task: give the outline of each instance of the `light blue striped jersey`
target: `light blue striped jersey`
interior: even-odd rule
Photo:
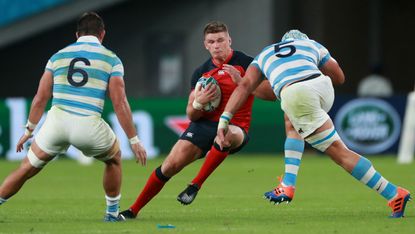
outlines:
[[[251,64],[257,67],[265,76],[269,81],[277,97],[280,98],[280,90],[286,85],[296,81],[304,79],[315,74],[321,74],[319,68],[325,64],[329,60],[330,56],[329,52],[325,47],[313,40],[287,40],[265,47],[261,53],[257,55]]]
[[[50,58],[45,68],[53,73],[53,95],[52,104],[68,112],[85,116],[101,116],[103,108],[110,77],[123,77],[124,73],[123,65],[120,59],[112,52],[104,47],[95,36],[83,36],[78,38],[77,42],[66,47],[55,54]]]

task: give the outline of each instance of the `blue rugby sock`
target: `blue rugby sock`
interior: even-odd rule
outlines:
[[[358,162],[352,170],[351,175],[364,184],[370,188],[374,190],[386,199],[389,200],[393,199],[397,192],[397,187],[384,178],[380,173],[376,171],[369,160],[362,155]]]
[[[283,177],[283,181],[282,182],[284,186],[295,186],[296,184],[296,180],[301,160],[304,150],[304,140],[301,140],[293,138],[286,138],[285,145],[284,144],[285,162],[285,173]]]

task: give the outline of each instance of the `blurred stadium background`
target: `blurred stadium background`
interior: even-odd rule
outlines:
[[[186,124],[185,109],[191,74],[196,67],[207,59],[208,55],[203,46],[202,28],[209,20],[222,20],[229,26],[234,49],[243,51],[254,56],[265,46],[280,39],[284,32],[292,28],[298,28],[326,46],[344,69],[347,79],[344,85],[336,88],[337,96],[331,114],[340,133],[350,147],[364,154],[397,154],[408,93],[414,89],[413,60],[415,49],[410,43],[415,33],[413,16],[415,2],[402,0],[333,1],[325,0],[201,0],[155,0],[146,2],[130,0],[0,0],[0,52],[2,81],[0,87],[0,156],[12,160],[21,159],[26,153],[14,153],[15,144],[23,131],[22,127],[26,121],[29,106],[48,58],[58,50],[75,40],[76,18],[86,11],[97,11],[103,18],[106,24],[107,32],[104,45],[117,53],[124,63],[126,74],[125,78],[127,91],[140,135],[151,157],[166,154],[177,139],[178,135]],[[250,143],[244,152],[282,154],[284,139],[283,117],[277,102],[273,103],[257,100],[254,106]],[[393,94],[381,95],[369,98],[359,96],[357,91],[361,80],[379,69],[393,87]],[[114,117],[111,106],[107,101],[103,116],[115,129],[123,144],[124,157],[129,158],[130,154],[127,142]],[[79,153],[72,148],[68,155],[75,158]]]

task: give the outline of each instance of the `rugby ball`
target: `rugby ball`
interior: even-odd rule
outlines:
[[[212,77],[201,77],[197,82],[195,88],[195,95],[196,95],[198,91],[200,86],[203,88],[201,90],[205,89],[208,85],[212,83],[215,87],[216,86],[217,97],[216,98],[212,100],[203,107],[203,110],[206,111],[210,112],[215,110],[219,105],[221,100],[221,92],[220,87],[217,81]]]

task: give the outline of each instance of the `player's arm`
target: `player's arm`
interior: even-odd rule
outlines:
[[[233,116],[236,112],[246,101],[248,97],[259,85],[262,81],[261,76],[261,72],[256,66],[250,65],[247,70],[244,77],[237,87],[233,92],[229,100],[228,101],[224,111],[220,118],[218,128],[218,136],[219,140],[218,144],[222,147],[220,148],[227,147],[229,142],[225,142],[225,137],[228,127],[228,125]]]
[[[322,66],[321,65],[320,69],[323,73],[325,75],[330,77],[334,85],[340,85],[344,83],[345,79],[344,73],[335,59],[330,57],[326,63]]]
[[[130,106],[127,100],[125,92],[125,84],[123,78],[118,76],[114,76],[109,79],[108,94],[112,102],[114,110],[121,126],[126,134],[130,142],[131,147],[136,157],[137,161],[144,165],[145,165],[147,156],[144,148],[138,138],[136,130],[132,120],[132,116]]]
[[[225,108],[225,112],[231,113],[233,114],[244,104],[247,99],[248,96],[259,86],[262,81],[261,77],[261,73],[259,69],[257,67],[253,66],[249,66],[244,77],[237,87],[233,92]]]
[[[26,125],[26,129],[24,135],[20,138],[15,151],[20,152],[23,148],[24,143],[31,137],[33,132],[41,118],[45,110],[47,104],[52,95],[53,75],[51,71],[45,70],[40,80],[37,92],[33,100],[30,108],[29,117]]]
[[[29,121],[32,123],[37,124],[40,120],[45,110],[45,108],[48,102],[52,95],[53,77],[52,71],[46,70],[42,76],[42,77],[39,84],[37,92],[32,102],[29,115]]]
[[[271,101],[275,101],[277,98],[268,80],[262,80],[262,81],[254,91],[253,94],[256,97],[265,100]]]
[[[273,101],[277,99],[268,81],[267,80],[263,80],[259,85],[253,92],[252,94],[256,97],[261,99]],[[239,84],[242,80],[242,78],[240,74],[240,71],[235,68],[234,66],[227,64],[223,64],[223,70],[229,74],[235,84]]]

